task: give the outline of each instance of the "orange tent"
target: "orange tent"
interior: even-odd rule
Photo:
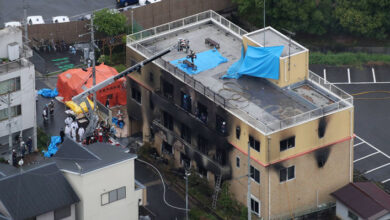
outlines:
[[[86,89],[91,87],[93,83],[92,74],[92,66],[85,71],[82,69],[70,69],[62,73],[58,76],[57,85],[57,89],[59,93],[59,96],[64,97],[63,101],[70,101],[72,97],[82,92]],[[108,98],[109,100],[110,107],[118,105],[126,105],[126,92],[125,85],[126,81],[125,78],[122,78],[109,85],[105,87],[97,92],[97,98],[104,106]],[[96,84],[97,84],[109,78],[118,74],[115,68],[102,64],[96,67]]]

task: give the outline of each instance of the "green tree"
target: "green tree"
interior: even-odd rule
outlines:
[[[115,45],[114,37],[121,34],[125,33],[126,27],[127,27],[127,23],[126,16],[121,13],[115,12],[111,10],[107,9],[102,9],[102,10],[95,12],[93,17],[94,21],[94,26],[97,28],[95,29],[108,37],[112,37],[110,38],[113,39],[108,41],[109,55],[110,62],[112,62],[112,51]]]

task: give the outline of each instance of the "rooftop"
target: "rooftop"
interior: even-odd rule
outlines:
[[[127,153],[121,148],[116,147],[109,144],[101,143],[100,142],[85,146],[82,146],[71,139],[65,138],[64,143],[60,146],[58,151],[53,157],[57,164],[60,169],[76,173],[85,174],[92,171],[112,165],[129,159],[135,159],[136,155]]]
[[[45,213],[51,211],[76,203],[80,201],[76,194],[69,183],[58,169],[55,163],[51,162],[44,163],[32,166],[27,166],[19,169],[11,167],[10,165],[1,165],[0,170],[3,174],[7,174],[0,179],[0,206],[4,206],[5,213],[0,213],[0,216],[10,217],[15,220],[31,218]]]
[[[351,183],[332,193],[332,197],[333,196],[364,219],[376,219],[381,217],[386,214],[390,213],[390,195],[385,192],[378,187],[375,183],[371,182],[358,182],[356,183]]]
[[[323,79],[311,72],[309,79],[288,87],[280,88],[265,79],[245,76],[238,79],[221,79],[231,65],[241,57],[242,35],[250,36],[257,41],[261,40],[261,32],[254,32],[249,34],[213,11],[207,11],[202,13],[137,33],[128,37],[128,45],[147,57],[172,46],[177,44],[178,38],[188,39],[190,43],[190,48],[197,53],[213,49],[205,44],[205,38],[210,38],[220,44],[219,52],[229,61],[211,69],[191,76],[175,68],[169,62],[187,56],[185,52],[174,50],[154,62],[213,100],[263,133],[271,133],[299,122],[323,115],[350,105],[343,100],[351,97],[331,84],[327,85]],[[288,39],[275,30],[268,27],[266,31],[268,43],[273,46],[282,44],[288,48]],[[294,53],[307,49],[292,41]],[[325,86],[320,87],[321,81]]]

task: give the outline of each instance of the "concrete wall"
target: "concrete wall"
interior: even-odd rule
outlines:
[[[49,212],[36,217],[36,220],[54,220],[54,211],[50,212]],[[71,206],[71,215],[68,217],[61,219],[62,220],[74,220],[76,219],[75,206],[73,203]]]
[[[77,206],[77,219],[83,220],[94,219],[98,220],[101,219],[138,219],[138,199],[141,199],[135,191],[134,174],[134,158],[120,163],[81,175],[64,172],[66,177],[81,200]],[[119,188],[124,186],[126,187],[126,198],[105,205],[101,205],[101,196],[102,194]]]
[[[12,27],[8,27],[10,28],[5,28],[0,30],[0,58],[8,58],[8,44],[15,42],[16,42],[20,45],[18,46],[22,46],[22,31],[20,31],[20,29]]]

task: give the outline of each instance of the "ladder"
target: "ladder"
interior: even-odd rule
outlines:
[[[212,204],[212,208],[215,209],[217,204],[218,196],[219,192],[221,189],[221,187],[222,175],[218,175],[217,178],[216,184],[215,186],[215,190],[212,198],[213,198]]]

